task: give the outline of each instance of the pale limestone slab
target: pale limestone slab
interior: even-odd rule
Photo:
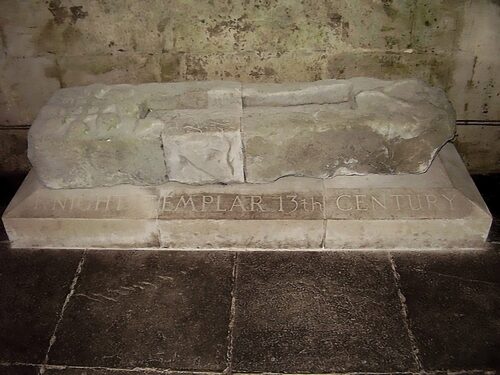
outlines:
[[[162,185],[157,188],[157,193],[161,200],[159,207],[158,218],[165,221],[183,219],[195,220],[199,219],[232,221],[275,220],[315,220],[322,221],[324,217],[323,184],[321,180],[308,178],[288,177],[269,184],[212,185],[196,186],[174,183]]]
[[[30,173],[5,212],[2,218],[13,247],[124,248],[205,249],[401,249],[478,248],[484,243],[493,219],[452,144],[448,144],[441,151],[427,172],[419,175],[379,176],[346,176],[323,179],[288,177],[266,184],[206,185],[200,186],[171,182],[157,186],[142,186],[124,185],[86,189],[47,189],[34,174]]]
[[[129,185],[119,185],[112,188],[72,189],[51,190],[47,188],[39,181],[34,173],[30,172],[6,210],[2,218],[8,235],[13,247],[56,248],[85,248],[89,247],[100,248],[143,248],[160,246],[156,220],[158,209],[156,195],[152,188]]]
[[[162,140],[165,160],[166,172],[170,180],[194,184],[226,183],[239,183],[244,182],[242,145],[240,130],[240,118],[236,115],[209,112],[200,114],[195,117],[191,115],[173,115],[163,116],[162,120],[172,125],[164,130]]]
[[[415,250],[466,249],[481,248],[484,244],[491,222],[487,217],[478,217],[470,216],[464,219],[443,219],[421,220],[400,219],[384,220],[328,220],[325,248],[330,249],[395,250]]]
[[[348,80],[332,80],[311,84],[280,85],[276,84],[243,86],[243,102],[242,133],[245,153],[246,181],[253,183],[269,182],[287,175],[327,178],[342,175],[392,174],[421,173],[427,170],[440,147],[454,137],[455,114],[443,91],[416,80],[382,81],[365,78]]]
[[[327,225],[325,239],[325,247],[344,249],[354,248],[371,249],[468,248],[477,247],[484,243],[488,234],[492,219],[487,207],[474,184],[454,146],[450,143],[444,146],[431,167],[426,173],[419,175],[393,176],[373,176],[342,177],[325,180],[325,193]]]
[[[241,152],[240,119],[242,111],[240,83],[211,81],[207,82],[188,82],[163,84],[153,83],[137,85],[108,85],[96,84],[88,86],[66,88],[58,91],[40,112],[30,129],[28,155],[41,181],[50,188],[83,188],[115,185],[119,184],[156,185],[172,180],[189,183],[228,182],[243,182],[243,157]],[[186,165],[198,167],[200,171],[207,170],[209,175],[192,173],[194,168],[185,170]],[[179,141],[181,141],[182,153],[177,159],[170,156],[179,150]],[[207,134],[201,148],[198,134]]]
[[[158,215],[157,195],[154,187],[143,187],[131,185],[119,185],[112,188],[104,187],[89,189],[61,189],[55,190],[46,188],[39,180],[34,173],[30,172],[21,186],[5,212],[4,218],[16,217],[24,219],[28,218],[33,219],[41,218],[54,219],[127,219],[131,220],[140,219],[155,219]]]
[[[314,84],[308,83],[266,84],[244,84],[242,92],[243,105],[246,107],[283,107],[314,104],[324,104],[345,103],[352,100],[352,85],[350,81],[340,80],[325,80],[319,81]]]
[[[248,250],[259,249],[321,249],[324,232],[324,225],[322,220],[224,220],[194,220],[159,220],[161,248],[175,248],[214,249],[220,248]]]
[[[158,226],[154,220],[134,219],[100,219],[94,218],[90,219],[66,218],[38,218],[34,220],[27,218],[10,218],[4,221],[8,226],[6,230],[14,248],[125,248],[129,249],[142,248],[159,248],[159,241]]]

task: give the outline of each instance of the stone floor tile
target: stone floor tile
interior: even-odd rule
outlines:
[[[82,256],[82,252],[73,250],[9,250],[7,244],[0,244],[0,362],[7,362],[40,363],[44,358],[62,307],[68,293],[79,262]]]
[[[43,375],[158,375],[162,374],[175,375],[218,375],[218,373],[214,372],[207,373],[203,372],[187,371],[179,372],[167,370],[138,368],[130,369],[104,368],[74,367],[62,367],[60,368],[50,368],[46,369]],[[0,375],[3,375],[1,371]],[[222,371],[220,375],[223,375]],[[24,375],[21,372],[20,375]]]
[[[0,365],[0,375],[38,375],[40,369],[36,366],[32,366],[12,365],[6,366]]]
[[[395,266],[400,276],[402,292],[406,298],[411,329],[416,339],[416,343],[425,370],[452,369],[491,369],[500,368],[500,256],[498,251],[488,251],[441,253],[394,253]]]
[[[239,255],[236,288],[236,304],[234,328],[233,372],[314,372],[371,371],[399,371],[416,369],[408,334],[402,315],[402,310],[388,256],[384,253],[340,252],[323,253],[319,252],[277,252],[273,253],[248,253]]]
[[[57,339],[49,356],[49,364],[81,366],[95,366],[124,368],[145,367],[197,370],[223,370],[226,366],[227,341],[231,301],[233,254],[225,252],[212,253],[208,252],[115,251],[88,251],[75,293],[69,303],[57,334]]]
[[[137,371],[114,369],[92,368],[87,368],[83,367],[79,368],[72,368],[69,367],[65,368],[58,368],[56,369],[52,368],[46,369],[43,375],[158,375],[162,373],[159,371],[143,369],[136,369]]]

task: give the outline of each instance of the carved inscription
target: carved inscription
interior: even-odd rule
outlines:
[[[411,189],[374,189],[370,190],[354,189],[330,189],[327,194],[327,218],[365,218],[369,219],[386,218],[443,218],[466,214],[470,209],[470,203],[466,200],[456,191],[452,189],[430,189],[419,191]]]
[[[451,195],[441,194],[438,195],[434,194],[379,194],[375,195],[369,194],[340,194],[335,201],[336,208],[341,211],[350,211],[355,210],[359,211],[380,210],[392,209],[397,211],[407,209],[414,211],[437,209],[439,200],[446,206],[446,209],[453,210],[455,209],[453,202],[456,198],[456,194]]]
[[[78,194],[62,196],[55,194],[36,195],[28,208],[32,215],[43,217],[67,217],[84,218],[88,217],[121,218],[199,219],[234,219],[238,220],[255,219],[263,220],[268,219],[280,220],[289,219],[317,220],[326,219],[443,218],[465,216],[471,211],[471,203],[454,189],[424,189],[420,191],[411,189],[328,189],[325,199],[319,192],[307,194],[303,193],[286,192],[271,194],[198,193],[179,193],[175,191],[159,194],[115,195],[104,195]]]
[[[106,212],[111,211],[122,211],[126,209],[128,203],[127,201],[132,197],[122,196],[115,196],[109,195],[107,196],[103,196],[81,197],[82,196],[53,198],[40,196],[35,196],[34,209],[36,210],[40,209],[52,211],[71,211],[75,212],[84,211]]]
[[[323,198],[319,195],[308,196],[294,193],[284,193],[271,195],[247,194],[196,194],[164,195],[160,197],[159,218],[213,218],[236,219],[283,219],[292,218],[319,219],[323,218]]]

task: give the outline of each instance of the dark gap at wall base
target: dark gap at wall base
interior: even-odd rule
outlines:
[[[500,126],[500,120],[456,120],[456,125],[459,126]],[[0,124],[0,130],[22,130],[29,129],[31,125],[29,124],[21,124],[17,125],[7,124]]]
[[[500,189],[500,172],[495,174],[483,175],[472,175],[473,179],[489,209],[493,217],[493,221],[488,238],[488,242],[500,242],[500,201],[498,198],[498,192]]]
[[[3,212],[3,209],[7,206],[26,176],[26,173],[0,173],[0,211]]]
[[[27,130],[29,129],[31,125],[27,124],[15,125],[6,124],[2,124],[1,126],[0,124],[0,130]]]
[[[500,126],[500,120],[456,120],[456,125],[459,126]]]

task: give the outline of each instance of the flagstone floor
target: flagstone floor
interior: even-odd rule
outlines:
[[[10,250],[4,232],[0,237],[0,374],[101,375],[149,374],[288,373],[435,373],[458,372],[468,374],[494,373],[500,366],[500,239],[499,222],[494,223],[486,250],[463,252],[220,252],[32,250]],[[500,218],[500,176],[474,176],[493,214]],[[2,192],[2,202],[7,202],[15,187]]]

